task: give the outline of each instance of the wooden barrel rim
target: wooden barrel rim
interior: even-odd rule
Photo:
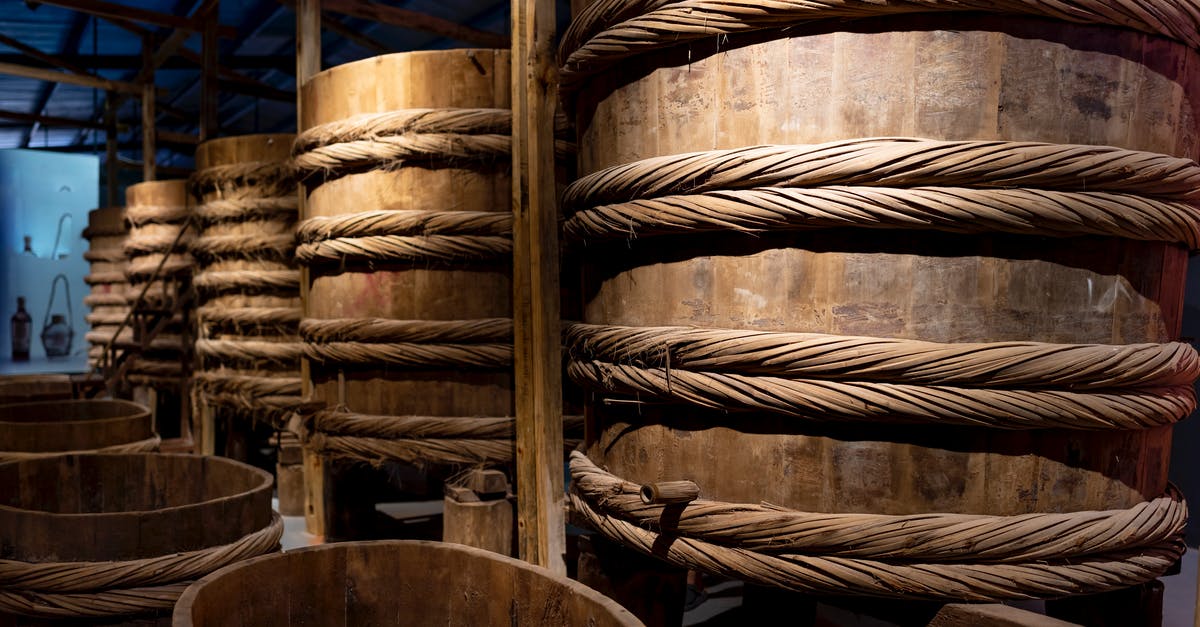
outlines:
[[[0,405],[0,450],[32,453],[96,449],[145,439],[153,436],[152,417],[148,408],[129,401],[100,399],[96,400],[47,400],[4,404]],[[65,412],[68,419],[58,420],[46,416]],[[87,414],[102,412],[99,416],[92,417]],[[88,412],[86,408],[93,408],[98,411]]]
[[[193,627],[193,609],[206,586],[226,576],[235,576],[238,572],[251,570],[261,563],[278,560],[281,567],[276,570],[290,572],[281,566],[295,555],[318,552],[333,551],[344,552],[351,549],[376,549],[380,552],[388,551],[403,552],[451,552],[468,555],[475,559],[504,563],[515,570],[528,572],[557,584],[595,604],[598,609],[608,613],[614,624],[631,627],[643,625],[636,617],[614,600],[579,582],[556,574],[523,561],[482,549],[456,544],[419,540],[383,540],[379,541],[345,542],[307,547],[281,553],[261,556],[242,561],[216,571],[195,582],[184,591],[175,606],[172,623],[176,627]],[[272,585],[277,580],[267,579]]]
[[[230,492],[228,481],[202,486],[224,492],[180,505],[122,511],[66,513],[16,506],[0,501],[0,558],[34,562],[55,561],[94,561],[136,559],[227,544],[267,526],[271,519],[272,474],[258,468],[226,458],[185,454],[144,453],[140,454],[77,454],[22,460],[0,464],[0,499],[20,498],[20,493],[5,494],[3,490],[17,490],[15,477],[31,477],[37,470],[58,465],[60,481],[64,476],[60,468],[67,467],[78,475],[81,465],[92,461],[104,471],[122,464],[132,466],[135,461],[192,466],[187,469],[187,476],[200,476],[209,468],[217,468],[228,474],[243,473],[248,480]],[[119,491],[128,486],[98,481],[94,487]],[[91,531],[94,535],[79,539],[80,531]],[[170,490],[173,485],[161,485],[161,489]],[[38,540],[44,540],[44,547],[38,547]]]

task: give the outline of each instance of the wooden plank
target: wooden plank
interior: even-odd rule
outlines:
[[[134,95],[139,95],[143,93],[142,86],[138,84],[111,80],[93,76],[87,76],[48,69],[9,63],[0,63],[0,74],[4,74],[38,80],[60,83],[64,83]]]
[[[127,5],[97,0],[38,0],[29,4],[55,6],[112,20],[140,22],[160,27],[179,29],[194,32],[203,32],[203,21],[178,15],[149,10]],[[227,39],[237,38],[237,30],[231,26],[218,26],[218,36]]]
[[[299,0],[296,9],[297,28],[296,33],[296,76],[297,130],[301,120],[301,86],[321,70],[321,0]],[[303,451],[303,467],[305,498],[304,510],[307,532],[323,538],[326,532],[325,489],[327,470],[322,457],[305,447]],[[308,317],[310,274],[306,266],[300,265],[300,286],[302,309],[302,317]],[[311,399],[312,389],[310,365],[308,358],[302,358],[301,366],[302,398]],[[300,221],[306,219],[306,191],[304,185],[300,185],[298,190],[299,198],[298,208]]]
[[[54,67],[76,74],[95,78],[95,76],[88,71],[58,56],[44,52],[34,47],[0,33],[0,43],[15,49],[30,57],[37,59]]]
[[[510,46],[509,38],[501,34],[477,29],[415,11],[359,0],[323,0],[322,7],[325,11],[329,11],[409,29],[425,32],[468,43],[493,48],[505,48]]]
[[[105,137],[106,159],[105,166],[106,188],[106,206],[111,207],[117,206],[117,192],[119,168],[117,124],[116,120],[117,96],[114,92],[106,92],[104,117],[106,133]]]
[[[153,93],[153,84],[147,82],[142,100],[142,131],[143,141],[142,145],[143,159],[143,181],[155,181],[156,171],[156,132],[155,99]]]
[[[1077,627],[1076,623],[1071,623],[1041,614],[1002,604],[948,604],[943,606],[929,623],[929,627]]]
[[[516,395],[519,556],[523,559],[563,575],[565,547],[561,376],[558,267],[559,257],[555,177],[554,116],[557,97],[555,53],[555,0],[512,0],[513,212],[514,367]]]
[[[199,134],[201,141],[217,137],[219,127],[217,116],[219,92],[218,73],[218,63],[219,41],[216,35],[216,31],[218,10],[214,9],[205,15],[205,26],[202,39],[202,54],[204,62],[202,68],[200,129]]]

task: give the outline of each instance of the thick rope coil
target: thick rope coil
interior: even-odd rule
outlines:
[[[252,270],[206,271],[193,279],[193,286],[204,295],[211,297],[217,295],[231,293],[258,293],[267,292],[274,293],[299,294],[300,278],[298,269],[264,271]]]
[[[196,339],[195,344],[196,353],[202,358],[219,362],[274,362],[294,365],[298,364],[303,352],[303,345],[297,342],[284,342],[240,339],[230,340]]]
[[[305,356],[317,362],[367,366],[382,364],[419,368],[464,367],[490,369],[504,369],[512,366],[512,324],[510,319],[485,319],[449,321],[366,319],[304,319],[300,325],[300,333],[303,340]]]
[[[1095,593],[1132,586],[1159,577],[1178,560],[1184,550],[1181,525],[1165,510],[1176,507],[1161,499],[1130,512],[1090,512],[1062,515],[1029,515],[1010,518],[1014,522],[1027,527],[1034,534],[1080,533],[1092,521],[1107,514],[1117,522],[1137,519],[1125,533],[1145,533],[1146,537],[1102,542],[1120,546],[1124,541],[1135,547],[1065,558],[1043,558],[1013,563],[977,561],[962,563],[932,562],[920,558],[910,561],[802,553],[785,550],[770,553],[707,541],[704,537],[723,538],[740,532],[755,533],[737,521],[729,534],[715,529],[694,537],[674,528],[658,531],[638,526],[639,515],[622,508],[626,482],[609,485],[607,494],[583,493],[575,481],[584,480],[595,488],[593,465],[572,454],[572,506],[593,528],[619,543],[685,568],[701,570],[766,586],[819,595],[848,595],[913,599],[981,601],[1046,598]],[[680,519],[687,527],[709,526],[703,514],[683,516],[694,506],[715,508],[716,519],[740,506],[695,500],[682,508]],[[950,533],[959,533],[955,517],[933,514],[931,520],[941,517],[952,527],[914,538],[917,547],[947,541]],[[778,509],[779,520],[796,522],[811,517],[829,516],[831,526],[855,517],[804,513]],[[1176,529],[1162,541],[1165,529],[1157,524],[1143,525],[1145,514],[1153,512],[1167,521],[1164,527]],[[864,515],[862,519],[887,524],[901,518]],[[875,541],[867,524],[862,541],[889,544],[887,537]],[[853,552],[855,536],[845,536],[840,545]],[[1005,525],[999,518],[979,517],[980,524]],[[749,505],[746,510],[751,517],[768,508]],[[818,534],[815,544],[826,538],[837,549],[838,539]],[[1111,533],[1102,522],[1097,532],[1102,536]],[[1063,529],[1056,531],[1054,522],[1063,523]],[[1086,547],[1092,540],[1079,538]]]
[[[571,23],[560,45],[560,80],[565,93],[578,89],[588,77],[606,70],[622,60],[652,50],[670,47],[701,38],[719,39],[724,35],[774,28],[781,29],[811,21],[834,18],[856,18],[924,12],[973,11],[1046,17],[1072,22],[1126,27],[1174,39],[1195,48],[1200,47],[1200,4],[1194,0],[1143,0],[1136,2],[1113,2],[1106,0],[779,0],[764,2],[751,0],[600,0],[587,6]]]
[[[283,196],[295,192],[294,178],[296,173],[290,163],[282,161],[248,161],[237,163],[211,166],[195,172],[189,177],[189,184],[194,194],[198,196],[212,192],[230,192],[237,194],[247,190],[260,197]]]
[[[0,451],[0,463],[12,461],[53,457],[61,455],[66,455],[96,453],[130,453],[157,452],[161,444],[161,438],[157,433],[146,439],[103,447],[96,449],[46,452],[34,452]],[[0,567],[0,573],[4,572]]]
[[[157,273],[160,278],[182,273],[189,273],[195,266],[194,260],[188,255],[171,254],[166,262],[160,265],[161,255],[156,254],[148,256],[137,257],[130,260],[125,273],[129,283],[135,285],[147,282],[154,278]],[[129,297],[135,301],[138,293],[132,293]]]
[[[127,258],[134,258],[145,255],[170,253],[174,256],[182,256],[187,247],[194,238],[194,234],[190,232],[178,240],[179,248],[175,248],[178,230],[153,233],[148,233],[138,236],[128,238],[123,245],[123,250]]]
[[[306,435],[304,446],[310,450],[326,456],[376,464],[388,460],[413,463],[470,464],[505,463],[515,460],[515,418],[484,418],[405,416],[374,416],[334,410],[316,412],[312,419],[312,428]],[[584,420],[579,416],[564,416],[564,432],[579,432]],[[565,447],[575,447],[579,440],[564,440]]]
[[[336,238],[352,238],[370,236],[401,235],[481,235],[512,236],[512,212],[460,211],[424,211],[390,210],[386,211],[370,211],[332,216],[313,217],[301,223],[296,229],[296,239],[303,243],[313,243]]]
[[[1196,407],[1195,395],[1191,385],[1084,393],[1058,390],[965,388],[960,386],[849,382],[691,371],[675,368],[647,368],[597,361],[571,361],[567,372],[575,382],[594,390],[687,403],[703,407],[736,412],[761,411],[813,421],[853,421],[948,424],[1009,429],[1142,429],[1173,423],[1186,417]]]
[[[184,222],[192,211],[192,208],[185,206],[167,206],[142,205],[138,206],[127,206],[125,212],[125,219],[134,228],[154,224],[171,224]]]
[[[230,564],[278,550],[283,531],[282,518],[274,511],[269,525],[230,544],[151,558],[112,562],[30,563],[0,559],[0,611],[43,618],[73,618],[132,615],[169,609],[192,581]]]
[[[923,186],[986,188],[1035,188],[1048,190],[1135,193],[1166,200],[1193,201],[1200,199],[1200,166],[1188,159],[1111,147],[999,141],[942,141],[902,138],[866,138],[811,145],[761,146],[656,157],[609,168],[580,178],[566,189],[563,201],[568,210],[678,194],[691,194],[756,188],[849,186],[892,187],[905,188]]]
[[[268,259],[283,262],[291,261],[295,242],[293,235],[289,233],[277,235],[252,234],[248,235],[238,234],[214,235],[203,234],[190,242],[188,247],[193,256],[206,262],[227,259]]]
[[[1046,513],[1001,516],[934,513],[906,515],[838,514],[798,511],[765,504],[738,504],[700,499],[689,502],[677,515],[663,516],[669,506],[645,504],[639,494],[641,485],[623,480],[599,468],[578,450],[571,455],[572,484],[579,495],[598,510],[646,528],[722,545],[769,553],[802,553],[844,557],[941,562],[979,562],[1010,563],[1048,559],[1065,559],[1151,546],[1177,538],[1187,524],[1186,503],[1173,487],[1167,495],[1123,510]]]
[[[225,222],[237,222],[253,220],[280,221],[293,222],[298,216],[298,196],[294,194],[284,197],[251,197],[232,199],[217,199],[211,200],[196,208],[196,215],[202,223],[210,225]]]
[[[127,315],[127,311],[119,311],[121,312],[103,313],[90,313],[85,316],[85,320],[88,324],[93,326],[116,325],[120,325],[125,319]]]
[[[221,369],[196,372],[193,377],[195,394],[205,402],[230,408],[276,428],[284,428],[290,415],[304,404],[301,395],[301,384],[298,371],[290,370],[267,374],[264,370],[247,370]]]
[[[306,264],[330,263],[347,261],[370,262],[381,262],[385,261],[404,262],[483,260],[498,258],[506,258],[511,255],[512,241],[510,237],[492,236],[444,236],[440,235],[422,236],[400,236],[386,235],[355,238],[337,238],[298,245],[296,249],[296,260]]]
[[[196,385],[204,391],[215,394],[243,395],[252,398],[258,396],[298,396],[301,392],[301,382],[298,376],[271,376],[249,375],[236,371],[229,372],[221,370],[196,372],[194,376]]]
[[[684,233],[731,231],[757,232],[847,227],[929,229],[958,233],[1000,232],[1061,237],[1084,235],[1116,236],[1135,240],[1180,242],[1192,249],[1200,248],[1200,209],[1193,203],[1142,198],[1128,193],[1092,192],[1064,192],[1028,189],[910,188],[834,187],[807,189],[770,187],[675,195],[604,205],[578,211],[564,226],[564,234],[573,239],[627,238]]]
[[[124,293],[111,293],[101,294],[93,293],[84,297],[83,304],[90,307],[118,306],[123,307],[127,305],[126,297]]]
[[[122,284],[128,282],[125,272],[109,271],[111,272],[98,272],[85,275],[84,280],[85,284],[91,285],[104,284]]]
[[[196,309],[199,326],[212,332],[268,333],[281,336],[291,336],[297,333],[301,314],[299,308],[281,307],[230,307],[206,305]],[[293,294],[279,295],[285,298]]]
[[[121,248],[110,248],[108,249],[89,249],[83,253],[83,258],[90,262],[97,262],[120,263],[126,261],[126,256]]]
[[[565,337],[572,355],[634,365],[824,379],[954,385],[990,388],[1017,386],[1036,388],[1060,387],[1073,390],[1190,385],[1200,374],[1200,355],[1187,343],[1110,345],[1088,344],[1079,345],[1032,342],[940,343],[915,340],[798,333],[680,327],[626,327],[574,323],[566,326]]]

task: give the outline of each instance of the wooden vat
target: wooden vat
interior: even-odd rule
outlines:
[[[294,135],[278,134],[222,138],[200,144],[196,154],[197,172],[190,181],[201,203],[196,209],[200,231],[190,247],[198,265],[193,283],[197,290],[197,352],[200,368],[195,377],[205,403],[233,410],[243,416],[276,425],[300,397],[299,363],[301,350],[295,330],[300,318],[299,275],[293,256],[297,197],[291,171],[287,166]]]
[[[110,207],[93,210],[88,215],[88,226],[83,234],[89,241],[89,250],[84,253],[84,258],[90,262],[90,272],[83,280],[90,286],[90,293],[84,297],[84,304],[91,308],[91,313],[86,318],[91,328],[84,338],[92,345],[89,349],[89,363],[94,369],[105,346],[110,343],[128,312],[129,306],[126,296],[128,281],[125,271],[127,262],[123,248],[129,230],[124,220],[124,207]],[[122,331],[122,337],[130,335],[130,331]]]
[[[270,509],[271,481],[270,474],[232,460],[182,455],[144,454],[62,455],[0,464],[0,558],[9,560],[10,576],[0,586],[0,612],[33,618],[68,619],[76,624],[90,620],[130,619],[170,613],[176,599],[191,581],[237,560],[277,550],[283,523]],[[48,580],[38,574],[48,568],[56,569],[61,576]]]
[[[313,77],[301,88],[302,116],[296,150],[298,166],[306,176],[307,212],[300,228],[296,255],[310,268],[310,281],[301,333],[310,362],[313,399],[339,411],[316,418],[307,445],[324,455],[359,460],[427,464],[432,477],[448,464],[511,461],[512,436],[471,434],[477,416],[506,421],[513,413],[511,362],[510,180],[508,155],[509,60],[506,50],[446,50],[385,55],[332,68]],[[340,125],[353,130],[314,142],[337,151],[339,138],[351,138],[369,118],[431,110],[433,114],[477,109],[500,120],[484,128],[424,128],[421,120],[411,135],[436,146],[415,147],[407,156],[313,165],[304,158],[322,151],[307,143],[314,133]],[[355,230],[348,224],[372,212],[386,212],[387,218],[409,223]],[[408,416],[439,423],[434,431],[408,427]],[[360,360],[330,354],[341,349],[368,354]],[[330,425],[363,416],[354,429]],[[345,252],[341,244],[368,248]],[[436,438],[447,445],[426,445]]]
[[[54,375],[10,375],[0,376],[0,404],[38,401],[63,400],[71,398],[72,394],[71,382],[68,375]]]
[[[580,138],[580,175],[654,157],[764,145],[816,144],[873,137],[1101,145],[1197,159],[1200,59],[1186,44],[1132,30],[1030,17],[953,13],[820,21],[699,39],[635,56],[579,81],[574,97]],[[987,229],[900,226],[860,219],[827,220],[785,229],[679,229],[650,234],[632,222],[608,235],[582,234],[573,242],[584,258],[584,322],[633,328],[665,326],[895,338],[953,344],[1007,341],[1120,345],[1178,340],[1187,249],[1169,236],[1147,240],[1086,233],[991,232]],[[704,498],[737,503],[767,503],[799,511],[899,515],[938,512],[999,515],[1131,508],[1165,493],[1171,439],[1171,424],[1141,429],[991,428],[914,420],[887,400],[858,398],[837,409],[765,410],[736,399],[718,410],[682,400],[672,392],[642,394],[586,376],[578,378],[590,388],[588,457],[632,483],[695,480]],[[577,190],[567,195],[572,211],[625,201]],[[1187,384],[1170,391],[1177,420],[1195,404]],[[723,201],[697,191],[688,201],[711,209]],[[860,409],[879,412],[867,423],[844,418]],[[678,188],[705,188],[706,171]],[[682,367],[667,357],[667,386]],[[856,185],[888,186],[866,174]],[[588,360],[578,342],[571,347],[580,362]],[[662,357],[642,357],[661,372]],[[658,353],[672,353],[664,339]]]
[[[0,406],[0,461],[39,454],[70,452],[87,452],[105,449],[115,449],[127,452],[157,450],[158,440],[153,429],[150,412],[146,407],[125,400],[60,400],[4,404]]]
[[[174,616],[175,627],[274,625],[320,625],[337,626],[391,624],[399,620],[412,625],[479,625],[512,624],[626,626],[643,624],[614,602],[579,583],[525,563],[479,549],[459,545],[417,541],[345,542],[308,548],[246,561],[214,573],[191,586],[177,604]]]

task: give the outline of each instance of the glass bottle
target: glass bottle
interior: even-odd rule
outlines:
[[[30,349],[32,333],[32,319],[25,309],[25,297],[17,297],[17,311],[11,319],[12,361],[28,361],[30,357]]]
[[[31,239],[32,239],[30,235],[24,235],[23,238],[24,244],[24,248],[22,252],[23,255],[32,256],[36,257],[36,255],[32,249],[31,244]]]

